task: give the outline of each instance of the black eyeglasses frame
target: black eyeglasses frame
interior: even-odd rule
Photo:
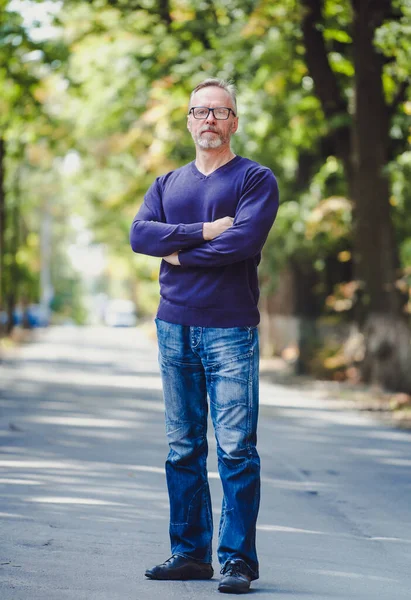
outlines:
[[[230,112],[232,113],[235,118],[237,116],[236,115],[234,111],[230,108],[221,106],[222,107],[215,107],[213,108],[201,106],[197,106],[190,108],[188,114],[189,116],[192,112],[193,117],[197,120],[204,120],[208,118],[211,111],[213,113],[213,117],[217,120],[227,120],[230,116]],[[228,110],[228,114],[226,118],[217,118],[214,111],[222,108]],[[208,114],[204,117],[198,118],[200,117],[195,117],[194,112],[194,110],[199,108],[208,110]]]

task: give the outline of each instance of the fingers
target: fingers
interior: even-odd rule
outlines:
[[[228,229],[233,225],[234,219],[233,217],[226,216],[209,223],[203,223],[203,236],[205,240],[209,241],[215,238]]]
[[[233,223],[234,219],[231,217],[228,216],[224,217],[213,222],[216,224],[221,227],[226,228],[231,227]]]
[[[228,216],[221,219],[222,223],[221,223],[224,229],[225,230],[231,227],[233,224],[234,219],[232,217],[228,217]]]

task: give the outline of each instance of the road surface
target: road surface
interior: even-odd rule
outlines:
[[[220,572],[215,558],[215,579],[203,582],[157,582],[144,579],[144,569],[168,558],[168,508],[163,463],[167,452],[163,416],[163,407],[155,341],[137,329],[82,328],[54,328],[40,334],[35,342],[25,345],[0,365],[0,600],[198,600],[221,597],[216,588]],[[358,599],[411,600],[411,433],[395,430],[337,400],[318,398],[315,394],[262,382],[259,435],[263,488],[257,538],[262,577],[251,585],[258,598],[285,600]],[[216,525],[218,521],[221,493],[217,471],[213,433],[210,426],[210,480]]]

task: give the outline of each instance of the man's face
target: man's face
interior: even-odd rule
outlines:
[[[191,134],[195,144],[202,149],[215,149],[224,146],[229,146],[231,135],[238,129],[238,118],[233,116],[231,112],[227,120],[219,120],[215,119],[214,115],[211,111],[206,119],[195,119],[191,112],[188,116],[187,127]],[[199,106],[211,108],[220,107],[226,107],[231,109],[236,112],[230,96],[226,91],[218,87],[210,86],[197,91],[194,95],[191,101],[190,108]]]

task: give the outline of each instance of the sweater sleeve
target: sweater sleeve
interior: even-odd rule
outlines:
[[[275,219],[279,204],[279,195],[277,182],[272,172],[266,167],[253,173],[245,185],[235,215],[233,226],[214,239],[195,248],[184,250],[179,253],[179,259],[182,267],[210,267],[224,266],[245,260],[260,253]]]
[[[132,223],[130,231],[130,244],[134,252],[159,257],[163,257],[186,248],[194,247],[199,244],[204,243],[203,230],[203,223],[179,224],[167,224],[162,204],[162,194],[161,185],[157,177],[145,196],[144,201]]]

